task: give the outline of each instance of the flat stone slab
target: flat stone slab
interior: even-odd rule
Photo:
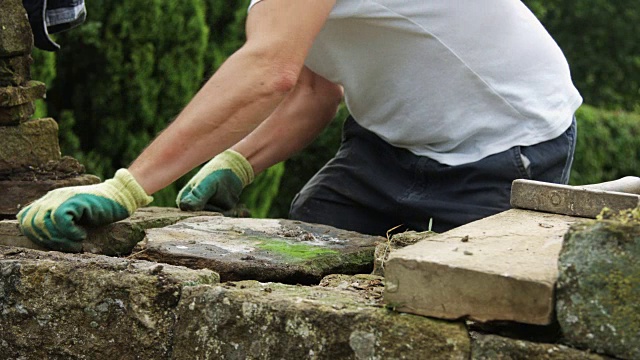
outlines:
[[[23,104],[9,107],[0,107],[0,126],[16,125],[29,119],[30,119],[35,112],[35,104],[32,102]]]
[[[137,258],[196,268],[208,268],[220,273],[222,281],[252,280],[307,284],[316,283],[325,275],[337,273],[346,274],[371,273],[376,242],[383,240],[382,238],[346,231],[323,225],[310,224],[292,220],[213,217],[190,218],[168,227],[148,230],[145,240],[134,251]]]
[[[0,86],[16,86],[23,85],[31,79],[30,67],[33,61],[31,55],[22,55],[20,56],[16,56],[5,58],[0,57]]]
[[[48,191],[59,188],[73,186],[87,185],[99,183],[101,179],[93,175],[89,175],[85,174],[64,179],[54,180],[28,181],[14,181],[10,180],[4,181],[0,181],[0,215],[15,215],[25,206],[37,199],[45,195]]]
[[[179,322],[175,331],[176,337],[172,355],[177,359],[414,359],[468,359],[470,346],[467,332],[463,324],[443,321],[407,314],[399,314],[380,307],[355,292],[342,289],[338,287],[300,286],[244,281],[214,286],[199,286],[186,289],[177,311]],[[344,279],[348,284],[356,283],[360,279]]]
[[[479,321],[504,320],[530,324],[545,325],[551,323],[554,306],[554,286],[558,276],[558,258],[564,235],[572,224],[583,219],[539,212],[513,209],[428,238],[414,245],[392,252],[385,266],[385,301],[400,311],[447,319],[468,318]]]
[[[46,85],[41,82],[32,80],[21,86],[0,87],[0,107],[11,107],[21,105],[44,98],[46,91]]]
[[[521,359],[568,360],[606,360],[610,358],[591,353],[587,351],[582,351],[563,345],[558,344],[538,343],[522,340],[509,338],[493,335],[481,334],[473,332],[471,336],[472,349],[471,354],[471,360]]]
[[[144,239],[146,229],[170,225],[187,218],[199,216],[215,216],[220,214],[211,212],[187,212],[174,208],[149,207],[139,209],[129,218],[118,222],[97,228],[89,228],[87,238],[83,243],[83,252],[106,255],[129,255],[136,244]],[[32,242],[20,232],[17,219],[0,221],[0,245],[45,250]]]
[[[0,359],[169,359],[171,352],[171,343],[176,325],[175,309],[180,301],[185,288],[201,284],[214,284],[218,282],[218,275],[208,270],[195,270],[134,260],[85,254],[78,255],[38,251],[0,246]]]
[[[0,126],[0,139],[2,139],[2,143],[0,143],[0,174],[45,164],[50,161],[59,161],[61,157],[60,149],[58,141],[58,125],[53,119],[49,118],[26,121],[16,126]]]

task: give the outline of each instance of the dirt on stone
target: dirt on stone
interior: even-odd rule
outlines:
[[[413,231],[407,231],[405,232],[399,233],[387,238],[387,241],[381,243],[376,246],[374,257],[374,268],[372,274],[380,276],[384,276],[384,265],[392,251],[403,248],[407,246],[412,245],[424,239],[438,234],[432,231],[419,232]]]
[[[53,180],[61,180],[75,177],[85,173],[85,167],[75,159],[68,156],[64,156],[58,161],[48,161],[47,163],[40,166],[30,166],[26,168],[12,170],[10,173],[0,173],[0,181],[31,181],[35,182]]]
[[[384,282],[384,278],[380,276],[363,274],[353,275],[334,274],[324,277],[319,284],[320,287],[327,287],[354,292],[363,298],[370,301],[374,304],[382,304],[383,300]]]

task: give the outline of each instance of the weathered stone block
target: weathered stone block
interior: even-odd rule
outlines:
[[[297,221],[273,219],[245,219],[221,217],[202,217],[189,219],[167,227],[148,230],[145,240],[134,250],[139,252],[138,258],[196,268],[209,268],[219,273],[223,281],[252,280],[307,284],[316,283],[324,276],[337,273],[350,274],[371,272],[375,245],[381,238],[337,229],[329,226],[310,224]]]
[[[624,359],[640,359],[640,207],[617,216],[599,221],[588,222],[573,226],[567,235],[560,256],[560,273],[557,286],[557,317],[567,343]]]
[[[501,320],[514,321],[529,324],[545,325],[551,323],[554,306],[554,287],[557,276],[557,261],[564,233],[578,218],[523,210],[510,210],[429,238],[391,253],[385,268],[385,300],[401,311],[448,319],[466,317],[479,321]]]
[[[30,53],[33,45],[33,37],[25,8],[22,5],[22,1],[18,0],[3,0],[1,4],[2,10],[0,13],[0,58],[5,57],[28,54]]]
[[[29,119],[32,117],[35,111],[35,104],[32,102],[10,107],[0,107],[0,126],[16,125]]]
[[[32,80],[27,82],[24,86],[18,86],[0,87],[0,107],[10,107],[20,105],[40,99],[44,98],[46,91],[46,86],[44,83]]]
[[[186,287],[200,284],[212,284],[218,281],[217,274],[207,270],[196,270],[132,260],[89,255],[73,255],[13,248],[0,247],[0,353],[3,359],[170,359],[172,340],[177,319],[174,312]]]
[[[83,243],[83,252],[107,255],[118,255],[129,254],[134,246],[144,238],[146,229],[161,227],[173,224],[186,218],[205,215],[212,216],[218,214],[207,212],[183,212],[176,208],[166,208],[151,207],[138,209],[130,218],[112,224],[97,228],[89,228],[87,238]],[[17,220],[7,220],[0,223],[0,245],[42,249],[41,247],[33,243],[19,232]],[[0,199],[3,197],[0,192]]]
[[[24,84],[31,79],[30,71],[30,67],[33,61],[31,55],[25,55],[21,56],[18,56],[6,58],[0,58],[0,86],[19,86]]]
[[[26,237],[21,233],[17,220],[2,220],[0,223],[0,246],[10,246],[15,247],[32,249],[39,250],[48,250],[32,242]]]
[[[531,360],[535,359],[542,360],[605,360],[609,358],[557,344],[538,343],[522,340],[514,339],[492,335],[485,335],[477,333],[471,333],[471,340],[472,348],[471,355],[471,360]]]
[[[90,229],[88,237],[83,243],[83,251],[91,253],[109,255],[117,255],[130,254],[135,246],[145,238],[146,231],[150,229],[161,228],[174,224],[182,220],[194,217],[205,216],[218,216],[221,214],[203,211],[197,212],[188,212],[173,208],[148,207],[139,209],[129,218],[109,225],[98,228]]]
[[[49,191],[58,188],[73,186],[88,185],[101,182],[98,177],[91,175],[83,175],[70,178],[57,180],[31,181],[0,181],[0,215],[15,215],[25,206],[31,202],[43,196]]]
[[[361,297],[357,293],[336,288],[310,287],[246,281],[216,286],[197,286],[183,289],[181,301],[177,311],[179,321],[175,331],[173,358],[179,359],[393,359],[469,359],[469,338],[463,324],[446,322],[408,314],[399,314],[380,307]]]
[[[40,166],[50,161],[59,161],[61,157],[58,139],[58,124],[51,118],[42,119],[32,120],[22,123],[17,126],[0,126],[0,139],[2,139],[0,146],[0,174],[30,167],[31,166]]]

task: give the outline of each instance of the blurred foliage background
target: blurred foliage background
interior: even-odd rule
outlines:
[[[174,1],[170,0],[93,0],[87,2],[88,19],[82,26],[55,37],[63,48],[57,53],[34,52],[33,78],[48,83],[48,98],[38,104],[37,116],[49,116],[58,120],[63,154],[73,156],[85,164],[89,172],[108,179],[119,167],[126,167],[142,150],[181,110],[200,87],[233,51],[244,43],[244,22],[249,1],[197,0]],[[638,175],[640,153],[640,2],[633,0],[525,0],[525,4],[530,7],[556,40],[568,58],[574,81],[585,99],[585,104],[578,112],[578,142],[571,183],[581,184],[611,180],[626,175]],[[262,173],[244,193],[242,200],[256,217],[286,217],[292,197],[314,173],[333,156],[339,145],[342,122],[348,113],[342,108],[330,126],[304,151]],[[155,195],[154,206],[174,206],[176,194],[194,172],[193,171]]]

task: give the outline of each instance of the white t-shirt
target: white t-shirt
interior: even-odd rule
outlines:
[[[520,0],[337,0],[328,20],[316,39],[305,63],[312,71],[344,87],[347,108],[358,123],[391,144],[448,165],[458,165],[475,161],[518,145],[528,146],[557,137],[569,127],[576,109],[580,106],[582,99],[572,82],[567,61],[556,43],[526,6]],[[262,0],[253,0],[250,7]]]

